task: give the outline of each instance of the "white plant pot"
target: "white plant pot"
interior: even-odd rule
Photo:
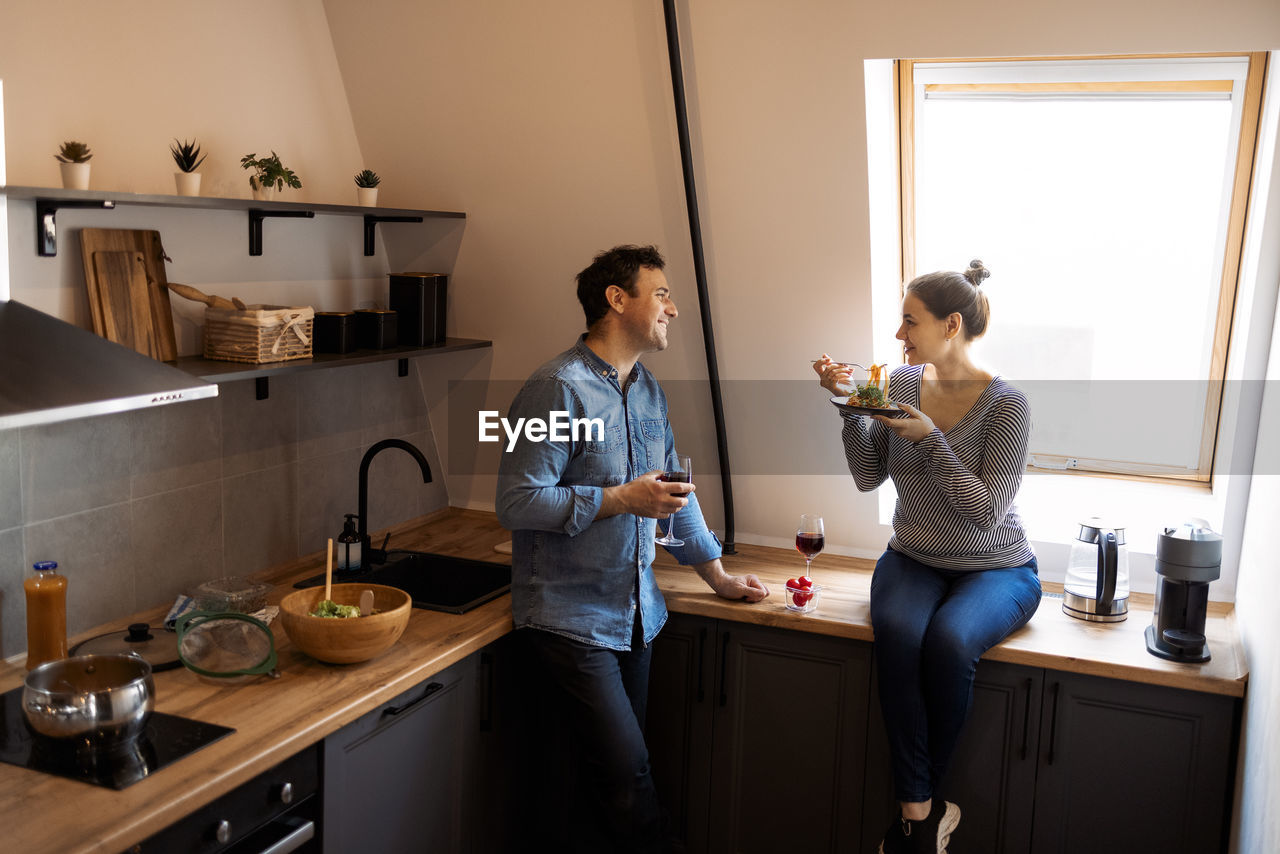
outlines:
[[[378,187],[367,188],[365,187],[357,187],[358,199],[359,206],[375,207],[377,204]]]
[[[90,175],[90,163],[86,162],[80,163],[63,163],[59,162],[63,187],[67,189],[84,190],[89,189]]]
[[[174,173],[177,192],[178,196],[198,196],[201,182],[201,174],[197,172],[184,172],[180,171]]]
[[[260,201],[270,201],[274,199],[276,193],[276,189],[274,185],[268,186],[259,186],[253,190],[253,199]]]

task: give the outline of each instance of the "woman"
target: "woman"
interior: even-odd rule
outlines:
[[[845,415],[842,435],[848,464],[860,491],[871,491],[891,476],[898,494],[890,540],[873,573],[870,602],[881,703],[891,752],[895,794],[902,812],[885,834],[880,852],[942,852],[961,817],[957,805],[933,800],[972,702],[972,686],[979,656],[1029,620],[1041,599],[1036,560],[1013,504],[1024,468],[1030,422],[1026,398],[1015,387],[973,365],[969,344],[986,331],[990,307],[979,285],[990,273],[976,260],[964,273],[940,272],[917,277],[906,288],[897,338],[903,341],[907,364],[891,372],[888,395],[909,417]],[[823,387],[834,393],[848,393],[852,370],[825,357],[814,366]]]

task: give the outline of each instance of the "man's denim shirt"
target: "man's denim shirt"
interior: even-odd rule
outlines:
[[[656,520],[627,514],[596,520],[605,487],[620,485],[648,471],[674,467],[674,438],[668,421],[666,397],[655,379],[638,361],[624,384],[615,369],[586,346],[583,336],[574,347],[536,369],[516,397],[506,417],[513,426],[518,418],[538,418],[550,423],[553,412],[568,412],[568,418],[600,418],[604,424],[604,434],[567,431],[569,441],[530,441],[522,434],[512,450],[501,455],[496,503],[499,522],[513,532],[512,608],[515,625],[551,631],[594,645],[616,650],[629,650],[638,603],[644,642],[651,642],[667,619],[667,609],[652,572]],[[675,518],[675,533],[686,545],[668,549],[682,565],[695,564],[721,556],[720,542],[707,528],[693,495]]]

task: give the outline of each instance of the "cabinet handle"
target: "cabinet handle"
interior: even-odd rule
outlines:
[[[697,650],[697,685],[696,694],[697,702],[702,703],[705,697],[704,686],[704,670],[705,648],[707,633],[707,629],[705,626],[700,629]]]
[[[1051,722],[1049,743],[1047,755],[1047,764],[1052,765],[1054,761],[1054,756],[1056,740],[1056,729],[1060,683],[1055,682],[1051,687],[1052,697]]]
[[[726,682],[727,660],[727,652],[730,639],[730,632],[724,632],[722,636],[722,644],[720,662],[720,686],[719,705],[722,707],[726,706],[728,699]]]
[[[1019,758],[1023,760],[1027,759],[1029,732],[1029,721],[1030,701],[1033,684],[1033,680],[1029,677],[1025,682],[1026,697],[1025,698],[1022,740]]]
[[[262,849],[260,854],[289,854],[300,849],[307,842],[315,837],[315,823],[311,821],[305,821],[301,819],[286,819],[282,822],[288,831],[286,835],[266,848]]]
[[[481,684],[484,695],[481,703],[482,711],[479,723],[480,732],[488,732],[492,730],[494,685],[494,671],[493,656],[488,653],[482,653],[480,657],[480,666],[483,671],[481,678]]]
[[[443,683],[433,682],[428,685],[423,695],[401,706],[395,706],[386,708],[383,712],[384,716],[388,715],[395,716],[411,710],[444,688]]]

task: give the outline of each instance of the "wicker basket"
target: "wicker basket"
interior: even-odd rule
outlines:
[[[312,357],[313,352],[313,324],[314,310],[310,307],[292,307],[265,305],[253,305],[244,310],[205,308],[204,357],[208,359],[258,364]]]

